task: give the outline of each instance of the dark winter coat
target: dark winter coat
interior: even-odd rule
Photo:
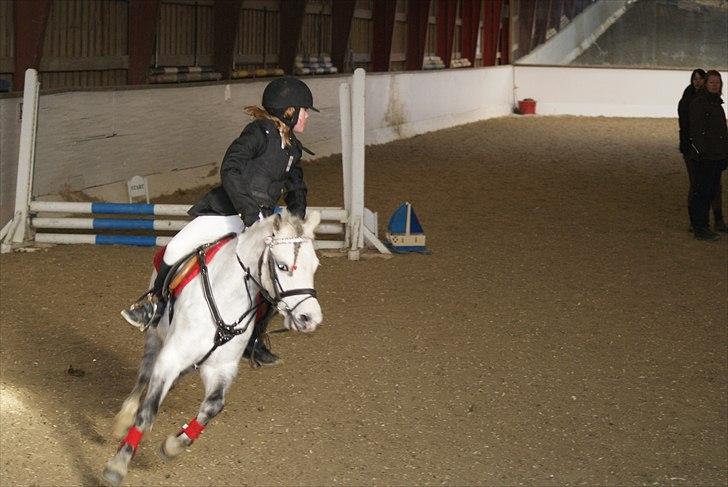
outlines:
[[[303,173],[300,162],[303,147],[291,130],[291,147],[281,149],[281,137],[276,126],[271,120],[257,119],[245,127],[242,133],[228,148],[221,165],[221,175],[222,185],[213,189],[188,211],[191,216],[210,215],[240,215],[247,227],[256,222],[260,213],[269,217],[282,194],[290,212],[300,218],[305,218],[307,188],[303,180]]]
[[[697,91],[692,84],[691,84],[686,87],[678,104],[679,130],[679,151],[686,156],[691,156],[689,123],[689,110],[691,102],[695,98]]]
[[[709,93],[702,89],[691,103],[689,111],[689,122],[690,136],[693,152],[699,161],[728,161],[728,127],[726,123],[726,115],[722,106],[723,102],[720,95]]]

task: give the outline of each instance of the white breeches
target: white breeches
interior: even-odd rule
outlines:
[[[195,218],[176,234],[167,245],[163,259],[166,264],[171,265],[200,246],[218,239],[229,233],[240,233],[244,230],[245,226],[241,218],[237,215],[226,216],[216,215],[203,215]]]

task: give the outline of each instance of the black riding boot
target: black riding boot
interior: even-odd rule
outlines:
[[[131,325],[136,327],[143,331],[150,326],[156,326],[164,312],[166,307],[166,302],[163,296],[163,286],[171,267],[162,261],[152,289],[143,295],[136,303],[132,304],[129,308],[122,311],[121,314]]]
[[[256,322],[250,339],[246,347],[243,357],[247,359],[251,359],[252,363],[256,366],[272,366],[283,362],[277,355],[271,352],[265,344],[262,337],[265,333],[271,316],[276,310],[266,302],[260,306],[267,306],[266,310],[262,313],[256,315]]]

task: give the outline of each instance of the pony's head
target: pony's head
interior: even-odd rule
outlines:
[[[304,221],[284,211],[283,216],[276,214],[254,225],[243,233],[254,232],[257,238],[262,238],[263,248],[257,264],[260,283],[273,301],[284,318],[284,325],[287,329],[305,332],[313,332],[322,321],[323,317],[314,286],[314,276],[319,264],[314,248],[314,230],[320,222],[320,214],[312,211]]]

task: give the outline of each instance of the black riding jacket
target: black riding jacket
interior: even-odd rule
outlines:
[[[679,130],[679,151],[686,156],[691,156],[689,121],[689,108],[692,101],[695,97],[698,91],[691,84],[686,87],[678,104]]]
[[[722,105],[723,101],[719,94],[712,94],[702,89],[690,104],[689,119],[690,136],[696,158],[702,161],[728,161],[728,128],[726,124],[726,115]]]
[[[303,173],[300,163],[303,146],[290,130],[291,147],[281,148],[281,137],[276,126],[271,120],[257,119],[247,125],[239,137],[230,145],[223,159],[220,172],[222,184],[209,192],[188,211],[191,216],[208,215],[230,215],[239,214],[248,227],[257,221],[260,212],[265,216],[271,215],[279,199],[283,195],[289,211],[300,218],[305,218],[307,188],[303,180]]]

